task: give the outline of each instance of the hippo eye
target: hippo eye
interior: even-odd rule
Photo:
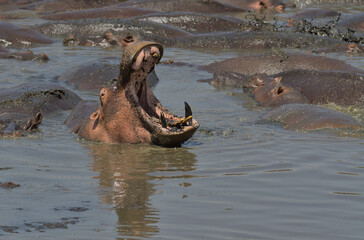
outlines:
[[[159,54],[157,53],[153,53],[152,56],[154,58],[158,58],[159,56]]]

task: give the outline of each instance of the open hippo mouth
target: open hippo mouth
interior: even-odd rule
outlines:
[[[185,101],[185,117],[180,117],[168,111],[153,94],[146,81],[147,75],[153,70],[155,65],[159,62],[163,54],[163,47],[157,43],[149,42],[138,42],[125,49],[124,56],[121,65],[120,78],[120,83],[124,88],[126,97],[133,107],[135,107],[139,118],[147,130],[151,133],[152,141],[154,144],[166,146],[178,146],[189,139],[199,127],[199,123],[192,117],[192,111],[189,105]],[[127,61],[128,57],[131,61]],[[128,63],[126,66],[122,64]]]

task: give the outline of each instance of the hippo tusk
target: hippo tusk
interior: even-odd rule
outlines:
[[[190,116],[192,116],[192,112],[191,108],[187,102],[184,102],[185,106],[185,118],[186,118]]]

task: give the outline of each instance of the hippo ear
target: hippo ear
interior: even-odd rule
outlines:
[[[275,77],[274,80],[275,83],[278,84],[281,82],[282,78],[280,75],[279,77]]]
[[[93,129],[93,130],[97,127],[99,120],[100,114],[99,116],[99,112],[98,110],[94,112],[93,112],[90,117],[91,120],[94,120]]]
[[[38,112],[36,115],[34,121],[35,119],[35,124],[39,125],[42,121],[43,117],[43,116],[42,112]]]

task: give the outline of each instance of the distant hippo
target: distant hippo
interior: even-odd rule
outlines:
[[[250,76],[232,72],[220,71],[214,73],[212,78],[210,79],[201,79],[197,81],[202,82],[207,82],[212,85],[218,88],[218,87],[233,88],[243,88],[246,84],[248,82],[252,82]]]
[[[44,116],[58,110],[69,110],[74,108],[81,100],[76,94],[56,84],[38,83],[39,84],[31,83],[27,83],[11,88],[0,90],[0,137],[13,136],[21,136],[32,129],[36,129],[41,122]]]
[[[153,70],[155,65],[159,62],[163,54],[163,47],[157,43],[151,42],[138,42],[125,48],[120,66],[120,72],[116,85],[109,88],[103,88],[100,92],[100,103],[97,107],[94,103],[86,102],[80,103],[67,119],[65,123],[74,132],[81,136],[91,140],[113,143],[147,143],[165,146],[179,146],[186,141],[192,136],[199,126],[198,122],[192,118],[192,113],[191,109],[187,103],[185,103],[185,118],[178,117],[164,108],[151,91],[146,83],[147,74]]]
[[[113,5],[118,3],[120,1],[116,0],[104,0],[100,1],[74,0],[54,0],[40,1],[42,0],[36,1],[32,0],[30,1],[26,1],[22,4],[21,9],[34,10],[39,12],[58,11],[74,10],[85,9],[101,7]]]
[[[92,19],[88,21],[75,20],[70,22],[59,21],[61,22],[52,22],[34,26],[34,29],[44,34],[57,37],[61,36],[66,37],[71,34],[77,38],[91,39],[90,37],[98,36],[98,38],[103,37],[106,32],[111,32],[116,39],[125,39],[125,37],[130,37],[133,39],[140,39],[161,42],[168,45],[173,45],[177,38],[192,36],[192,34],[186,31],[167,25],[149,21],[140,21],[133,19]]]
[[[284,54],[268,54],[247,56],[229,59],[214,63],[208,64],[210,65],[200,67],[201,70],[206,70],[210,72],[222,71],[226,71],[249,75],[262,74],[272,75],[291,70],[300,69],[330,71],[342,71],[349,72],[364,73],[364,71],[338,60],[319,56],[304,54]]]
[[[241,8],[224,3],[218,0],[168,0],[169,1],[163,0],[128,0],[120,5],[149,9],[156,10],[163,12],[178,12],[183,11],[205,13],[214,13],[235,12],[245,12],[246,9]]]
[[[341,21],[339,21],[339,25],[342,26],[353,29],[357,31],[364,32],[364,13],[361,13],[354,15],[348,18],[344,19]]]
[[[218,0],[221,2],[244,9],[264,10],[265,9],[274,9],[279,12],[281,12],[285,9],[285,5],[282,1],[272,0]]]
[[[293,19],[291,20],[300,20],[305,19],[309,20],[319,18],[321,18],[336,17],[340,15],[340,13],[336,11],[328,9],[315,9],[313,10],[308,10],[301,12],[297,13],[289,18]]]
[[[65,20],[84,19],[107,18],[128,18],[147,14],[156,12],[156,11],[138,8],[126,7],[109,7],[105,8],[98,8],[78,10],[68,11],[67,12],[51,13],[43,15],[42,18],[49,20]]]
[[[360,55],[364,54],[364,47],[362,44],[348,43],[343,43],[338,46],[329,48],[314,50],[311,52],[318,54],[337,53],[345,53],[350,56],[351,55]]]
[[[277,107],[285,104],[300,103],[307,103],[306,98],[297,90],[289,86],[285,85],[281,83],[281,78],[277,77],[272,81],[264,77],[256,76],[251,79],[251,84],[255,85],[254,86],[254,90],[252,92],[256,101],[263,106],[268,107]]]
[[[342,72],[328,71],[298,70],[290,70],[292,71],[283,72],[270,77],[266,76],[261,76],[253,77],[252,80],[245,82],[244,87],[256,89],[253,91],[258,91],[258,89],[264,89],[264,92],[273,94],[276,90],[283,86],[288,89],[294,90],[302,95],[308,103],[315,104],[321,104],[334,103],[343,106],[349,106],[354,105],[359,106],[364,104],[364,75],[362,74]],[[263,95],[266,102],[272,101],[272,96],[265,94],[267,95]]]
[[[150,14],[134,18],[138,20],[145,20],[171,25],[180,29],[193,33],[204,33],[220,31],[245,30],[249,30],[252,28],[248,28],[248,22],[234,17],[217,15],[196,13],[184,12],[169,12],[165,13],[160,13]]]
[[[326,108],[308,104],[285,104],[273,109],[267,113],[263,116],[263,120],[267,120],[277,122],[283,124],[284,128],[291,130],[296,130],[300,131],[305,130],[333,129],[339,128],[340,129],[363,129],[364,126],[349,115],[336,111]]]
[[[317,104],[335,103],[342,106],[349,106],[353,105],[360,106],[364,104],[364,75],[359,73],[353,73],[334,71],[324,71],[302,70],[293,70],[273,75],[273,77],[281,78],[281,83],[289,86],[301,92],[310,103]]]
[[[221,48],[250,49],[261,49],[284,48],[303,48],[314,49],[332,46],[336,46],[340,44],[340,41],[333,39],[317,36],[305,33],[288,32],[288,31],[283,32],[267,31],[232,31],[230,32],[217,32],[206,34],[197,34],[190,36],[186,36],[178,37],[175,43],[175,47],[188,48]]]
[[[95,89],[99,90],[104,87],[111,86],[117,78],[119,74],[119,69],[120,59],[116,58],[108,57],[84,63],[80,65],[76,66],[71,69],[67,69],[62,75],[58,77],[58,80],[66,82],[71,85],[76,87],[81,90],[91,90]],[[153,70],[147,77],[147,82],[149,87],[153,87],[157,84],[159,80],[157,76]]]
[[[36,43],[43,44],[49,44],[54,42],[54,40],[36,31],[18,26],[11,23],[1,22],[0,23],[0,44],[8,45],[11,44],[32,44]]]
[[[10,59],[27,60],[36,60],[45,61],[49,60],[49,57],[44,53],[35,54],[30,50],[25,51],[27,52],[1,52],[1,49],[0,51],[0,58],[5,59]]]

